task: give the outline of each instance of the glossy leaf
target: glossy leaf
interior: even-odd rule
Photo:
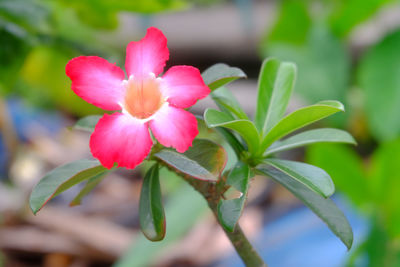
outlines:
[[[235,118],[248,120],[249,119],[247,115],[243,110],[238,102],[231,92],[226,88],[225,87],[221,87],[211,93],[211,96],[221,111],[231,115]]]
[[[263,174],[273,179],[285,187],[314,212],[319,217],[323,220],[335,235],[338,236],[348,249],[351,248],[353,241],[353,233],[350,225],[343,213],[334,203],[333,201],[328,198],[324,198],[317,194],[301,183],[293,179],[289,176],[279,171],[271,170],[262,167],[257,169]]]
[[[75,129],[91,132],[93,132],[96,125],[99,120],[102,116],[100,115],[92,115],[84,117],[80,119],[79,119],[73,127]]]
[[[225,149],[211,141],[203,139],[197,139],[193,141],[193,146],[191,147],[183,154],[167,149],[162,150],[154,155],[156,157],[160,159],[171,167],[196,179],[216,181],[219,177],[226,164],[227,158]]]
[[[91,178],[87,181],[85,185],[74,199],[70,202],[70,206],[76,206],[81,204],[83,198],[91,192],[105,177],[105,175],[107,172],[103,173],[101,173]]]
[[[242,151],[246,150],[245,149],[243,143],[242,145],[243,140],[238,140],[241,138],[237,136],[236,136],[230,131],[227,129],[219,127],[212,129],[216,132],[220,134],[234,151],[238,156]],[[205,136],[209,136],[209,132],[210,130],[206,124],[204,120],[202,115],[195,115],[197,119],[200,133],[198,136],[199,139],[201,139],[203,135],[202,136],[202,132],[205,132]]]
[[[34,214],[35,214],[50,200],[61,193],[75,185],[83,181],[94,177],[107,171],[97,160],[89,160],[85,159],[76,161],[60,166],[46,174],[38,184],[34,188],[30,197],[30,207]]]
[[[183,183],[179,183],[175,191],[166,198],[165,209],[166,219],[168,222],[168,234],[162,242],[150,242],[142,235],[140,235],[132,241],[132,243],[128,250],[118,260],[114,265],[117,267],[133,267],[154,266],[158,264],[160,258],[167,253],[172,246],[184,238],[186,234],[190,231],[209,210],[206,202],[203,197],[199,194],[188,184],[184,182]],[[180,182],[182,178],[177,177],[178,181]],[[163,183],[167,179],[162,179]]]
[[[264,155],[265,156],[278,152],[284,151],[299,147],[304,146],[315,143],[341,143],[356,144],[356,142],[352,136],[347,132],[342,130],[330,128],[320,128],[322,129],[317,129],[306,131],[290,137],[280,142],[275,143],[269,147]]]
[[[296,74],[296,67],[293,63],[285,62],[280,62],[279,60],[272,58],[264,60],[260,73],[258,88],[257,107],[254,122],[259,131],[265,133],[275,125],[284,115],[292,93],[294,86]]]
[[[159,178],[159,168],[158,164],[156,164],[148,170],[143,180],[140,198],[139,207],[140,224],[142,232],[149,240],[154,241],[160,241],[165,237],[166,223],[164,210],[162,202],[162,198],[160,185]]]
[[[249,166],[239,161],[229,174],[226,183],[231,186],[232,186],[241,193],[240,197],[226,200],[222,199],[220,201],[218,204],[218,217],[221,224],[226,230],[233,232],[236,225],[242,213],[247,196],[248,187],[250,175],[250,171]]]
[[[247,143],[248,149],[251,153],[255,153],[258,149],[260,141],[260,137],[256,128],[252,122],[248,120],[233,120],[226,114],[222,112],[212,109],[207,109],[204,114],[204,119],[208,127],[212,128],[217,127],[222,127],[230,129],[235,131],[240,134]]]
[[[246,150],[245,149],[241,142],[227,129],[219,127],[218,127],[214,129],[223,136],[223,137],[233,150],[235,151],[236,155],[240,155],[242,151]]]
[[[202,74],[203,79],[206,84],[212,91],[229,83],[240,78],[247,78],[246,74],[240,69],[236,67],[230,67],[229,65],[221,63],[219,63],[212,66],[205,70]]]
[[[304,163],[286,160],[276,159],[271,158],[264,161],[266,164],[270,165],[295,179],[308,187],[315,192],[326,198],[330,196],[334,193],[335,189],[333,182],[330,176],[324,170],[319,168],[315,166]]]
[[[369,50],[361,60],[358,72],[358,79],[360,87],[365,91],[365,108],[368,127],[372,135],[376,138],[382,141],[388,140],[392,140],[400,135],[400,121],[398,117],[400,113],[400,76],[399,72],[400,68],[400,55],[399,51],[400,43],[400,29],[387,36],[380,42]]]
[[[271,129],[263,139],[261,145],[261,154],[274,142],[294,131],[319,120],[331,115],[340,111],[344,111],[344,106],[340,102],[336,101],[322,101],[317,104],[301,108],[291,113],[285,117],[277,124]]]

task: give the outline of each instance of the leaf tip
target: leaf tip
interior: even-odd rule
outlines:
[[[69,203],[69,207],[75,207],[81,205],[81,202],[79,201],[72,201]]]
[[[349,135],[349,144],[351,144],[357,146],[358,144],[355,138],[350,134]]]
[[[343,112],[345,112],[345,107],[342,103],[338,101],[334,101],[333,103],[335,103],[336,108]]]
[[[347,251],[350,251],[352,247],[353,243],[353,234],[352,232],[351,238],[348,240],[342,240],[347,249]]]
[[[30,206],[30,208],[34,216],[35,215],[36,217],[37,213],[42,209],[40,208],[36,208],[32,206]]]
[[[345,112],[345,108],[343,104],[339,101],[335,100],[326,100],[318,102],[319,105],[324,105],[329,106],[335,108],[340,111]]]
[[[32,215],[36,215],[40,210],[43,206],[43,205],[39,207],[36,207],[38,206],[34,204],[34,199],[32,197],[32,192],[29,200],[29,207],[31,211],[34,214]]]

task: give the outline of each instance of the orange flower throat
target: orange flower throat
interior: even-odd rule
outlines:
[[[125,108],[131,115],[139,119],[144,119],[148,118],[158,111],[160,107],[164,104],[165,100],[164,100],[159,88],[159,84],[158,79],[150,77],[150,78],[137,81],[134,79],[129,79],[126,85]]]

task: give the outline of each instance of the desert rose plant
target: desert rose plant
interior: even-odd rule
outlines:
[[[301,108],[287,115],[285,113],[295,83],[296,69],[295,64],[266,58],[260,71],[256,112],[253,120],[242,110],[238,102],[224,86],[237,79],[247,77],[240,69],[223,64],[216,64],[200,74],[199,70],[190,66],[174,66],[161,75],[169,55],[166,38],[161,31],[155,28],[149,28],[145,37],[139,41],[129,43],[126,51],[125,74],[122,69],[104,59],[94,56],[81,56],[70,60],[66,67],[66,73],[72,82],[71,88],[79,96],[93,105],[116,113],[85,117],[78,121],[74,127],[92,132],[89,145],[94,159],[85,159],[66,164],[49,172],[34,188],[30,198],[31,209],[35,215],[48,201],[78,183],[86,182],[80,193],[72,200],[71,205],[76,205],[110,172],[118,168],[133,169],[142,162],[149,161],[152,165],[145,175],[142,186],[139,207],[141,230],[150,241],[161,241],[167,232],[159,179],[159,168],[165,167],[181,176],[203,196],[246,266],[267,266],[243,234],[238,222],[244,207],[250,182],[256,174],[271,178],[288,189],[326,223],[333,233],[339,237],[349,249],[352,244],[353,236],[351,228],[344,215],[329,198],[334,192],[334,185],[330,177],[324,170],[308,164],[280,159],[275,156],[280,152],[318,142],[336,142],[354,144],[354,140],[348,133],[341,130],[326,128],[309,130],[286,137],[301,128],[345,109],[338,101],[323,101],[313,105]],[[227,154],[221,146],[207,139],[196,139],[199,121],[218,132],[236,153],[237,161],[232,169],[226,169]],[[220,110],[207,109],[202,117],[196,117],[186,109],[210,94]],[[240,191],[235,197],[226,197],[230,191]]]

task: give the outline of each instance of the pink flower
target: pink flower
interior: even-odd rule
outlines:
[[[107,168],[112,168],[115,162],[121,167],[132,169],[142,162],[150,152],[153,142],[149,130],[150,129],[153,135],[162,145],[174,148],[181,153],[187,150],[198,133],[197,122],[195,116],[184,109],[194,105],[198,99],[206,97],[211,91],[205,84],[198,69],[190,66],[175,66],[169,69],[162,77],[158,77],[163,70],[169,55],[166,38],[161,31],[153,27],[147,30],[147,34],[141,41],[129,43],[127,47],[125,68],[129,79],[125,79],[125,75],[122,69],[102,58],[94,56],[81,56],[70,60],[66,66],[66,73],[72,81],[71,88],[76,94],[89,103],[106,110],[122,110],[111,115],[106,114],[99,120],[90,139],[90,148],[93,155]]]

